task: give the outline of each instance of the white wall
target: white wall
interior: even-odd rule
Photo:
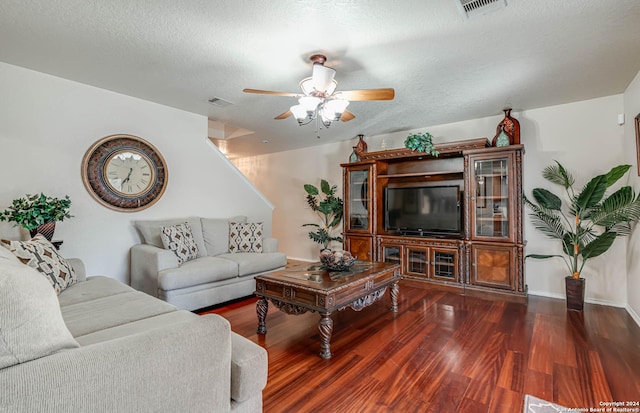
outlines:
[[[529,194],[535,186],[549,186],[539,172],[556,159],[573,172],[579,182],[584,182],[597,174],[606,172],[613,166],[624,162],[624,129],[617,124],[617,115],[623,112],[623,95],[617,95],[586,101],[511,114],[520,121],[522,142],[525,146],[524,167],[525,194]],[[281,249],[290,256],[306,259],[315,259],[318,245],[307,239],[306,231],[300,224],[313,221],[314,215],[305,205],[303,183],[318,183],[321,177],[342,185],[340,164],[347,161],[357,139],[351,141],[298,150],[236,160],[236,165],[276,206],[273,223],[274,236],[279,237]],[[626,239],[619,238],[606,256],[591,260],[584,272],[587,282],[586,300],[622,306],[626,303],[626,270],[625,265]],[[567,270],[561,260],[534,261],[526,260],[526,275],[530,293],[564,298],[564,280]],[[493,138],[497,124],[504,117],[500,115],[450,124],[425,127],[416,131],[428,131],[435,136],[435,143],[484,137]],[[525,229],[526,253],[557,251],[558,246],[534,229],[527,219]],[[404,139],[410,130],[381,136],[365,137],[370,151],[403,146]]]
[[[207,139],[207,121],[205,117],[10,65],[0,63],[0,98],[2,102],[0,113],[0,211],[9,206],[12,200],[28,193],[43,193],[60,198],[68,194],[72,201],[71,212],[74,218],[58,223],[54,238],[65,240],[60,252],[66,257],[82,257],[90,274],[101,274],[128,282],[129,246],[141,241],[131,222],[141,219],[171,218],[187,216],[224,217],[243,214],[265,223],[265,234],[271,235],[272,206],[220,152]],[[156,146],[166,159],[169,179],[165,194],[157,203],[146,210],[134,213],[116,212],[101,206],[87,192],[81,180],[81,161],[87,149],[101,137],[119,133],[138,135]],[[0,237],[16,239],[28,237],[28,233],[5,222],[0,222]]]
[[[624,163],[624,128],[617,124],[617,115],[623,112],[622,94],[586,101],[529,111],[532,122],[527,129],[527,136],[535,136],[535,145],[528,145],[525,160],[525,194],[530,194],[533,187],[546,187],[558,193],[557,187],[542,178],[540,172],[546,166],[558,159],[576,178],[576,188],[580,188],[596,175],[608,172],[611,167]],[[618,306],[624,306],[626,302],[626,238],[618,238],[609,252],[605,255],[589,260],[582,273],[587,280],[586,300]],[[567,273],[566,267],[560,259],[541,261],[527,260],[527,279],[531,293],[564,298],[564,283],[562,279]],[[559,243],[545,237],[531,225],[528,218],[525,225],[525,237],[528,241],[527,253],[558,253]]]
[[[326,145],[260,156],[237,159],[234,162],[250,181],[276,205],[273,215],[273,233],[279,239],[279,248],[291,258],[307,260],[317,259],[320,246],[309,239],[307,235],[311,227],[301,227],[307,223],[321,224],[316,216],[306,204],[306,193],[302,185],[309,183],[319,187],[321,179],[326,179],[331,184],[339,185],[338,193],[342,195],[342,170],[339,163],[347,162],[351,151],[351,147],[349,141],[336,144]]]
[[[635,117],[640,114],[640,71],[624,93],[625,125],[624,144],[626,163],[631,164],[632,168],[630,179],[630,184],[634,186],[637,193],[640,189],[640,178],[638,173],[637,156],[637,152],[640,148],[636,146],[635,125]],[[637,323],[640,324],[640,296],[638,293],[640,290],[640,230],[638,224],[636,227],[629,240],[627,251],[627,301],[628,305],[627,309],[634,317]]]

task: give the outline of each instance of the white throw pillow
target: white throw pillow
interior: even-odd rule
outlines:
[[[189,224],[185,222],[185,223],[169,226],[165,226],[161,227],[161,238],[164,248],[173,251],[177,257],[179,264],[196,258],[199,251]]]
[[[29,241],[11,241],[2,239],[0,243],[10,251],[24,264],[37,270],[47,278],[55,290],[56,294],[60,294],[64,289],[77,282],[77,277],[72,267],[57,251],[54,245],[49,242],[42,234],[38,234]]]
[[[0,370],[7,367],[49,355],[64,349],[70,349],[79,347],[79,345],[70,333],[63,320],[58,300],[49,283],[34,268],[4,259],[0,263]]]
[[[17,257],[12,253],[10,252],[8,248],[0,248],[0,265],[1,265],[8,262],[21,264]],[[0,240],[0,244],[3,245],[5,243]]]
[[[232,253],[244,252],[261,253],[263,252],[263,223],[243,223],[229,222],[229,251]]]

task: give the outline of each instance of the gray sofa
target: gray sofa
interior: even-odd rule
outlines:
[[[78,260],[68,260],[75,270],[79,281],[65,289],[57,296],[48,280],[36,270],[21,263],[5,248],[0,247],[0,412],[260,412],[262,408],[262,391],[267,381],[267,353],[263,348],[232,332],[228,321],[217,315],[199,316],[187,311],[178,311],[174,306],[133,289],[111,278],[100,276],[86,277],[83,264]]]
[[[143,243],[135,245],[131,248],[131,287],[157,297],[181,309],[192,310],[204,308],[235,299],[252,295],[255,290],[254,276],[283,268],[286,264],[286,254],[277,251],[277,240],[273,238],[262,239],[263,253],[245,252],[229,253],[229,222],[247,222],[245,215],[225,219],[191,217],[168,220],[136,221],[135,225],[139,232]],[[185,223],[190,225],[198,251],[197,258],[180,264],[175,254],[164,247],[160,237],[161,227]]]

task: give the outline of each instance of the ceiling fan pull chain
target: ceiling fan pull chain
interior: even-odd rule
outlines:
[[[316,125],[315,130],[317,137],[317,139],[320,139],[320,129],[319,120],[319,116],[317,116],[315,117],[316,123],[315,121]]]

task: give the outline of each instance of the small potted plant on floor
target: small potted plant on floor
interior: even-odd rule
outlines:
[[[430,133],[426,132],[421,134],[411,134],[405,139],[404,143],[405,147],[414,151],[421,152],[437,157],[439,156],[439,152],[434,149],[433,141],[433,137]]]
[[[302,225],[314,227],[317,229],[308,233],[311,240],[321,245],[323,249],[327,249],[331,241],[342,242],[342,237],[333,234],[334,230],[340,225],[343,215],[343,202],[341,198],[335,195],[337,189],[336,185],[330,185],[325,179],[321,180],[320,190],[315,186],[311,184],[305,184],[304,188],[307,194],[306,199],[309,206],[317,215],[321,219],[321,224],[310,223]]]
[[[534,200],[524,197],[525,204],[531,209],[530,215],[536,228],[549,237],[561,240],[562,254],[543,255],[539,254],[529,254],[526,258],[543,259],[560,256],[565,262],[570,275],[566,277],[567,308],[582,311],[584,300],[585,279],[580,276],[587,261],[608,251],[617,236],[624,236],[630,233],[632,223],[636,223],[640,218],[640,196],[636,195],[630,186],[624,186],[609,195],[605,192],[614,184],[630,169],[630,165],[620,165],[611,169],[608,173],[594,177],[577,193],[573,187],[575,181],[573,177],[557,160],[555,165],[549,166],[543,170],[543,178],[564,188],[568,204],[564,204],[560,197],[543,188],[535,188],[532,192]]]
[[[26,196],[13,200],[12,204],[5,210],[0,213],[0,221],[5,221],[14,222],[16,226],[20,226],[28,230],[33,238],[38,232],[45,236],[48,240],[52,239],[55,228],[55,223],[72,217],[69,212],[71,201],[68,195],[62,198],[49,197],[42,193],[38,195],[33,195],[27,194]]]

